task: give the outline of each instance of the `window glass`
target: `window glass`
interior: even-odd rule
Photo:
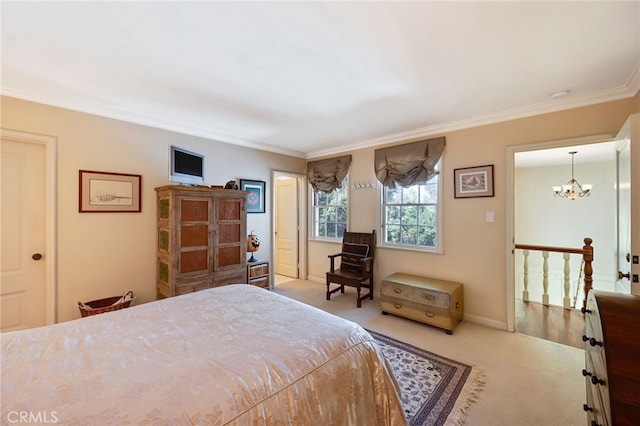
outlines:
[[[382,226],[383,245],[411,248],[433,251],[439,250],[439,241],[440,237],[439,226],[439,211],[438,207],[440,188],[439,176],[437,175],[426,183],[418,184],[406,188],[382,189]]]
[[[341,240],[347,227],[348,215],[348,177],[344,178],[341,188],[338,188],[329,194],[322,192],[313,193],[313,238],[325,238]]]

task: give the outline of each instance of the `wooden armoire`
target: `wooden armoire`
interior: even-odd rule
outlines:
[[[157,298],[164,298],[233,283],[247,283],[246,252],[246,205],[247,195],[246,191],[170,185],[156,188],[157,196]]]

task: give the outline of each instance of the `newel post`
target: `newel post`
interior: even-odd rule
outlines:
[[[592,275],[593,271],[592,268],[593,254],[592,239],[587,236],[584,240],[583,252],[584,268],[584,289],[585,297],[583,301],[583,307],[586,308],[587,295],[592,288],[592,281],[593,283]]]

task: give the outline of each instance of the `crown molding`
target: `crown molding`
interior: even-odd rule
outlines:
[[[625,86],[629,88],[629,91],[633,94],[630,96],[634,96],[640,92],[640,61],[638,61],[635,68],[632,73]]]
[[[31,93],[0,86],[0,95],[19,99],[89,114],[169,131],[235,145],[301,158],[305,158],[306,154],[300,151],[290,150],[266,144],[222,134],[198,127],[180,122],[148,116],[133,112],[75,98],[63,98],[53,95],[42,94],[36,95]]]
[[[462,120],[425,127],[409,131],[397,133],[356,143],[343,145],[338,148],[309,152],[306,158],[311,159],[331,155],[339,154],[359,149],[368,148],[419,138],[423,138],[435,136],[440,136],[444,133],[523,118],[566,110],[634,97],[640,90],[640,61],[625,85],[615,88],[591,93],[585,95],[548,101],[523,107],[515,108],[499,112],[472,117]]]
[[[368,148],[414,139],[434,136],[449,132],[539,115],[633,97],[640,91],[640,62],[638,62],[632,74],[623,86],[579,96],[546,101],[541,103],[511,109],[499,112],[481,115],[460,120],[387,135],[363,141],[342,144],[338,147],[305,153],[300,151],[286,149],[262,143],[218,133],[196,126],[166,119],[162,119],[75,98],[61,98],[54,95],[30,93],[0,86],[1,95],[109,118],[216,141],[305,159],[310,159],[343,153],[359,149]]]

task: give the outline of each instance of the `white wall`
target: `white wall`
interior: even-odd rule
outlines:
[[[508,147],[563,140],[591,135],[616,134],[633,111],[634,99],[623,102],[614,102],[454,131],[443,134],[424,135],[423,139],[445,135],[446,141],[441,176],[443,184],[443,254],[384,248],[377,248],[374,272],[376,288],[384,277],[395,272],[404,272],[461,282],[464,286],[464,316],[468,320],[498,328],[507,328],[508,307],[507,294],[507,249],[511,243],[507,241],[507,206],[514,196],[506,192],[506,156]],[[494,164],[495,197],[455,199],[453,195],[453,173],[456,168]],[[350,195],[350,229],[367,231],[378,227],[376,218],[380,195],[377,190],[351,190]],[[339,244],[309,241],[308,271],[311,278],[323,282],[328,266],[327,254],[339,251]],[[373,180],[373,164],[374,148],[363,148],[350,152],[353,157],[350,170],[352,182]],[[485,222],[486,211],[495,212],[495,222]],[[557,177],[561,183],[568,179],[567,168]],[[593,235],[594,240],[606,240],[602,235]],[[598,244],[595,256],[605,250]],[[580,244],[584,235],[578,235],[575,244]],[[417,140],[399,140],[396,144]],[[553,220],[544,212],[547,222]],[[561,205],[568,200],[557,200]]]
[[[305,160],[124,122],[10,98],[2,97],[2,127],[57,137],[57,217],[58,254],[57,277],[57,295],[58,321],[79,318],[76,303],[122,294],[133,289],[137,304],[155,300],[156,230],[156,196],[154,188],[169,184],[168,177],[169,146],[174,144],[206,155],[206,184],[224,185],[228,180],[241,178],[267,181],[266,212],[271,210],[271,171],[275,169],[295,173],[304,173],[307,164]],[[78,173],[79,169],[142,175],[142,213],[78,213]],[[248,215],[247,231],[254,230],[261,239],[259,259],[270,259],[271,222],[269,213]]]
[[[517,168],[515,175],[515,242],[521,244],[582,248],[585,236],[593,239],[594,254],[593,271],[593,287],[602,290],[614,291],[616,263],[615,257],[616,243],[616,224],[615,162],[613,158],[609,161],[576,165],[575,177],[581,184],[588,183],[594,184],[591,196],[574,200],[553,197],[551,187],[563,184],[571,177],[570,162],[565,166],[555,166],[531,168]],[[563,264],[562,253],[549,253],[549,276],[551,303],[561,305],[563,274]],[[530,252],[529,261],[529,282],[530,300],[540,302],[542,291],[542,257],[540,252]],[[570,263],[571,269],[571,296],[575,295],[575,287],[578,277],[582,255],[572,255]],[[516,250],[516,297],[521,297],[522,285],[522,251]],[[579,307],[584,293],[580,292],[577,300]]]
[[[4,128],[55,136],[58,140],[58,296],[59,320],[66,320],[79,317],[75,303],[79,300],[91,300],[133,289],[142,303],[155,299],[155,244],[156,240],[155,187],[167,184],[168,146],[174,144],[207,154],[208,183],[223,184],[234,177],[270,181],[271,170],[303,174],[307,171],[305,160],[227,144],[5,97],[0,97],[2,111],[1,124]],[[506,193],[505,151],[507,146],[617,132],[638,104],[638,99],[627,99],[446,133],[447,142],[442,173],[444,187],[443,191],[444,255],[400,250],[378,249],[376,264],[376,285],[386,275],[399,271],[422,274],[464,283],[465,319],[501,328],[505,326],[507,317],[506,282],[506,208],[510,195]],[[79,169],[143,174],[143,196],[142,213],[112,214],[79,214],[77,205]],[[495,197],[471,199],[453,199],[453,169],[494,163]],[[370,230],[375,228],[379,193],[375,190],[356,190],[351,195],[350,229]],[[308,274],[323,280],[329,264],[326,255],[340,249],[338,244],[309,241],[308,246]],[[373,147],[353,151],[352,182],[373,180]],[[260,259],[271,245],[271,219],[268,213],[248,215],[248,230],[254,229],[261,239]],[[495,223],[485,223],[485,211],[495,211]],[[267,211],[271,210],[271,187],[268,183]]]

